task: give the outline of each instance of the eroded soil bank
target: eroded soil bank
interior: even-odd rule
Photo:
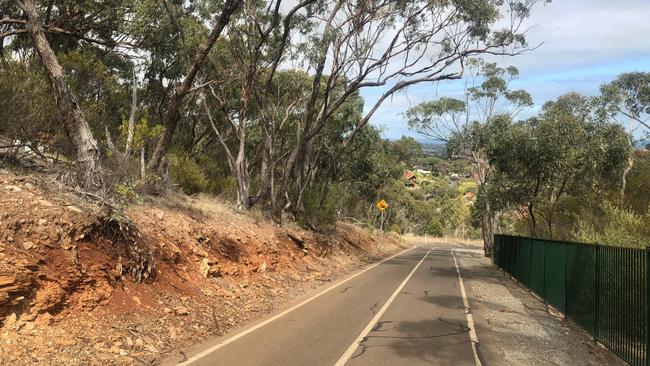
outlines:
[[[190,198],[173,194],[156,198],[146,198],[146,203],[129,208],[125,214],[134,225],[126,235],[108,218],[100,214],[102,207],[87,197],[35,176],[17,176],[5,171],[0,172],[0,364],[154,364],[173,351],[189,347],[267,313],[291,299],[377,259],[400,250],[400,243],[393,239],[379,239],[354,226],[339,224],[334,232],[326,235],[305,231],[293,226],[278,226],[257,215],[239,214],[209,198]]]

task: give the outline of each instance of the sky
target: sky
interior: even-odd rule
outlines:
[[[650,0],[554,0],[549,4],[537,4],[526,24],[530,27],[527,37],[530,46],[541,44],[538,49],[518,56],[493,59],[502,66],[516,65],[520,72],[520,78],[511,84],[513,88],[527,90],[532,94],[535,106],[519,116],[526,117],[537,113],[543,103],[571,91],[579,92],[588,95],[596,95],[601,84],[611,81],[620,73],[634,71],[650,71]],[[403,135],[416,137],[420,141],[427,141],[409,130],[402,115],[408,108],[421,102],[445,96],[458,98],[463,93],[464,81],[453,81],[430,85],[416,85],[386,101],[371,119],[371,123],[382,128],[384,138],[397,139]],[[382,88],[361,89],[368,109],[382,92]]]

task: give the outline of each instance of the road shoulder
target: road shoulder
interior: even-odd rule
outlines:
[[[603,347],[594,342],[592,337],[573,322],[553,316],[547,312],[545,304],[520,285],[492,266],[488,259],[477,254],[457,252],[460,269],[464,279],[475,321],[479,340],[479,353],[484,365],[626,365],[623,361]]]

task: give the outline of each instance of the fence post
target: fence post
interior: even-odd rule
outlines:
[[[645,353],[646,365],[650,366],[650,246],[646,246],[646,270],[645,274],[646,286],[646,321],[645,332],[646,342]]]
[[[600,330],[599,325],[600,298],[600,286],[599,282],[600,272],[600,245],[596,243],[595,246],[595,265],[594,272],[595,276],[594,283],[594,292],[595,290],[594,299],[594,335],[596,340],[599,340],[600,336],[599,331]]]
[[[569,259],[567,251],[569,250],[569,244],[566,242],[564,242],[564,313],[567,318],[569,317]]]
[[[543,294],[542,298],[544,298],[544,303],[548,305],[546,290],[546,262],[547,242],[545,239],[543,242],[544,247],[543,262],[543,274],[542,272],[543,280],[543,287],[542,285]]]
[[[532,262],[533,242],[531,238],[528,238],[529,255],[528,262],[528,288],[532,290],[532,269],[531,271],[532,263]]]

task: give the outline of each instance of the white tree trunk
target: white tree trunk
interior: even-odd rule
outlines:
[[[127,160],[131,153],[131,147],[133,138],[133,134],[135,121],[135,116],[137,108],[137,85],[136,72],[134,67],[133,72],[132,97],[131,108],[128,123],[127,137],[126,142],[125,151],[124,155]]]

